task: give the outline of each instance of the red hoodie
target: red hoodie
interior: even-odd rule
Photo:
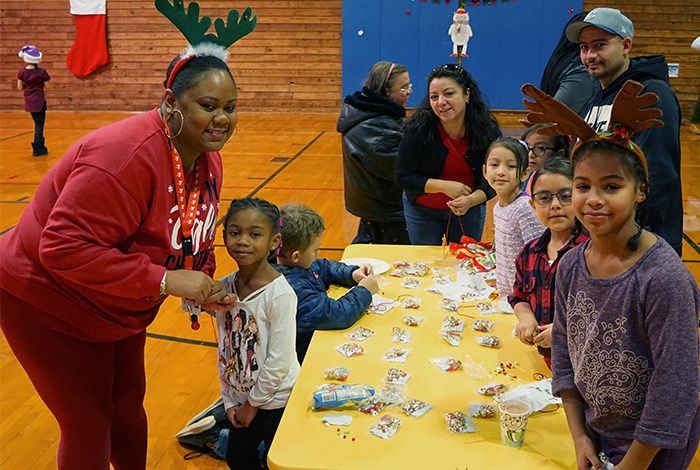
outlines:
[[[158,111],[153,110],[104,127],[85,136],[71,146],[64,157],[46,174],[16,227],[0,238],[0,288],[46,313],[41,320],[49,326],[74,336],[94,341],[111,341],[121,339],[143,330],[152,322],[165,296],[159,296],[160,282],[165,270],[182,269],[181,231],[169,147]],[[195,268],[213,276],[215,265],[213,246],[222,179],[221,155],[213,151],[199,156],[204,185],[201,192],[198,213],[192,231]]]

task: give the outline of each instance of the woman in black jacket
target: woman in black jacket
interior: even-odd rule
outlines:
[[[337,129],[342,135],[345,198],[346,210],[361,219],[354,243],[409,244],[405,225],[401,198],[402,192],[394,181],[395,163],[402,134],[401,125],[405,116],[405,106],[412,90],[409,75],[405,66],[381,60],[373,65],[364,83],[362,91],[346,96],[337,124]]]
[[[497,121],[491,113],[476,83],[470,74],[457,64],[446,64],[433,69],[427,78],[428,92],[414,116],[407,122],[404,135],[400,145],[396,169],[396,183],[404,189],[403,202],[405,218],[411,243],[422,245],[441,245],[443,235],[447,232],[449,241],[458,241],[464,229],[465,234],[477,239],[481,238],[485,213],[485,201],[495,194],[486,181],[482,172],[487,146],[501,135]]]

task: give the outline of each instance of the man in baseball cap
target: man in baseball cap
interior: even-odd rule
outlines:
[[[664,127],[645,130],[634,136],[633,140],[642,148],[648,160],[650,175],[648,199],[640,207],[638,212],[644,219],[641,223],[666,240],[680,256],[682,243],[683,214],[680,175],[680,131],[681,111],[677,98],[669,86],[668,67],[662,55],[630,57],[634,27],[632,21],[616,9],[601,7],[593,10],[581,21],[573,23],[566,28],[566,35],[569,40],[579,44],[580,59],[587,71],[597,82],[593,95],[588,103],[581,108],[580,115],[599,132],[609,130],[610,116],[613,100],[626,80],[634,80],[644,85],[644,92],[652,92],[659,96],[659,107],[663,114]]]
[[[592,10],[582,21],[573,23],[567,27],[566,32],[567,37],[571,42],[578,43],[580,34],[583,29],[589,26],[594,26],[624,39],[628,38],[632,39],[634,34],[634,27],[632,22],[618,10],[611,8],[602,7]]]

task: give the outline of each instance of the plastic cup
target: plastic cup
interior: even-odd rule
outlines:
[[[524,441],[528,418],[531,408],[529,404],[520,400],[509,400],[498,403],[501,435],[502,443],[508,446],[517,448],[521,447]]]

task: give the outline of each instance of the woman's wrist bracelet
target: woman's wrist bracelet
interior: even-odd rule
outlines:
[[[161,296],[166,295],[167,283],[167,270],[166,270],[160,282],[160,286],[159,295]]]

